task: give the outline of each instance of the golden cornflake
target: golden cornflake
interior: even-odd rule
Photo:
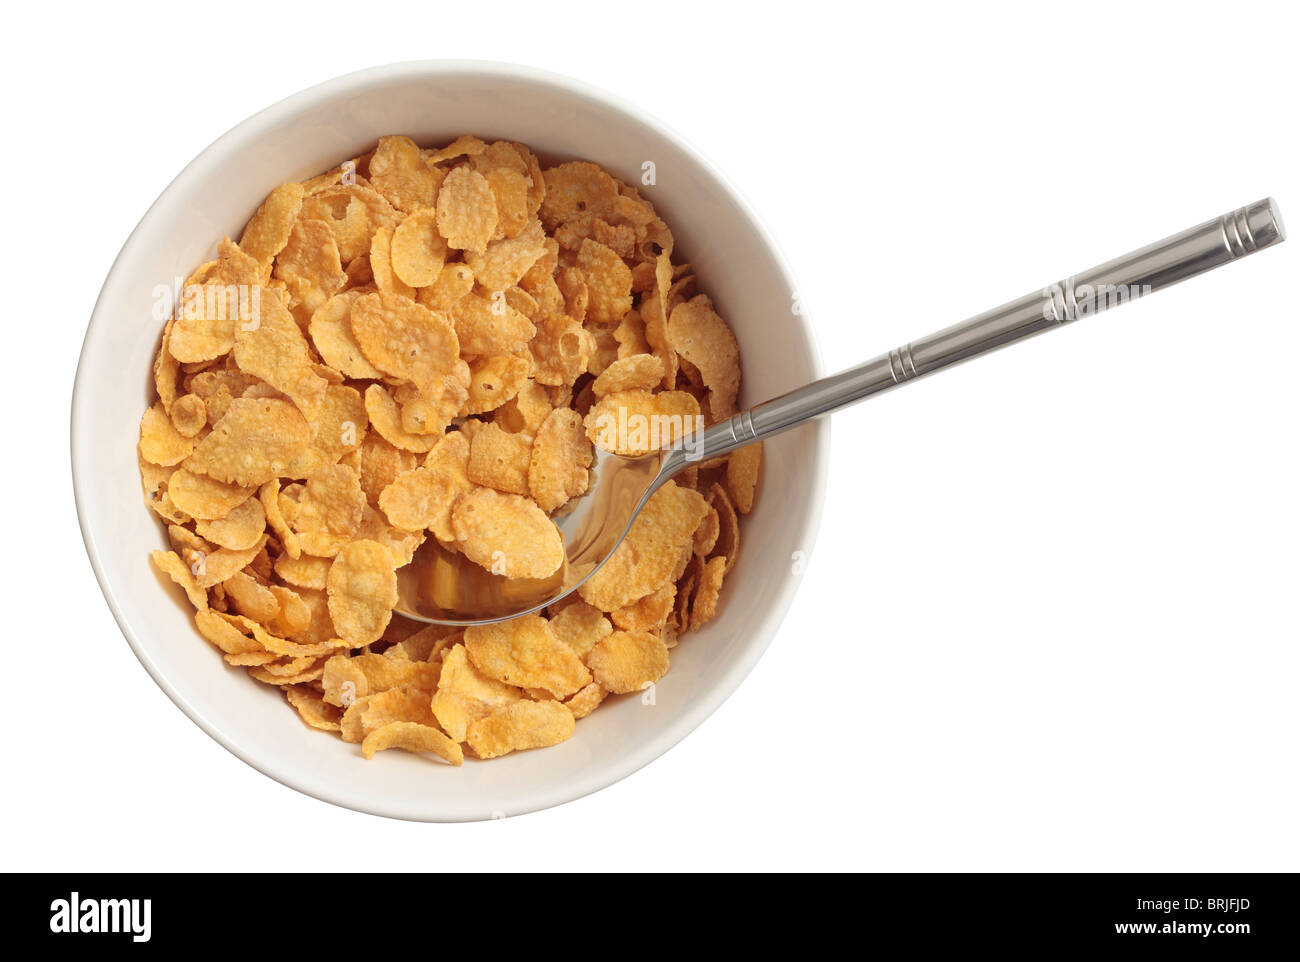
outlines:
[[[229,352],[234,345],[237,326],[252,323],[263,292],[262,288],[240,289],[237,285],[211,284],[187,285],[168,337],[167,348],[175,359],[184,364],[214,360]]]
[[[159,401],[147,410],[141,421],[139,451],[142,458],[150,463],[162,466],[176,465],[186,459],[194,449],[195,443],[192,436],[181,433]]]
[[[412,301],[394,294],[377,293],[362,296],[353,305],[351,315],[353,333],[368,361],[384,373],[413,382],[427,400],[435,401],[442,396],[445,376],[456,372],[460,348],[455,330],[441,317]]]
[[[182,468],[175,471],[168,480],[167,490],[173,504],[192,518],[213,521],[226,517],[255,493],[253,488],[222,482],[201,474],[196,474]]]
[[[510,354],[525,347],[538,331],[528,318],[510,306],[503,295],[498,292],[491,300],[471,292],[456,302],[452,315],[461,351],[469,355],[487,355]]]
[[[583,599],[604,611],[612,611],[630,604],[655,590],[667,580],[707,510],[705,499],[693,490],[669,481],[652,496],[633,523],[627,536],[604,565],[577,590]]]
[[[450,248],[482,253],[493,238],[499,221],[495,198],[489,183],[481,174],[469,167],[458,167],[449,172],[443,182],[437,198],[436,217],[438,229]]]
[[[499,217],[498,232],[505,238],[515,238],[529,222],[531,211],[529,193],[531,182],[529,176],[521,171],[505,168],[495,168],[484,173],[494,197]]]
[[[570,698],[565,705],[576,720],[585,717],[595,710],[605,699],[609,692],[597,682],[592,682]]]
[[[728,458],[725,473],[725,486],[740,514],[748,514],[753,506],[756,486],[761,465],[763,447],[760,441],[740,449],[732,453]]]
[[[439,277],[447,255],[447,245],[438,231],[436,220],[436,211],[430,206],[413,211],[401,222],[393,233],[390,251],[390,257],[393,273],[404,283],[413,288],[419,288],[431,284]]]
[[[286,473],[292,477],[306,477],[318,470],[340,461],[346,454],[358,450],[368,428],[368,418],[362,396],[352,387],[329,384],[314,416],[308,419],[311,434],[308,445],[291,462]]]
[[[564,562],[564,543],[559,531],[551,520],[534,502],[518,495],[505,494],[489,488],[479,488],[462,497],[452,509],[451,528],[458,546],[465,556],[490,572],[508,578],[545,578],[555,573]]]
[[[668,323],[668,335],[677,354],[698,368],[709,391],[708,403],[711,421],[723,420],[735,413],[735,404],[741,377],[737,342],[729,327],[715,311],[708,296],[702,294],[673,308]]]
[[[552,511],[564,505],[571,498],[580,496],[586,492],[589,482],[589,468],[594,458],[591,444],[585,435],[581,416],[573,409],[559,408],[550,412],[542,423],[532,444],[531,457],[527,470],[527,491],[544,511]]]
[[[364,438],[352,462],[359,472],[360,482],[370,504],[378,507],[380,494],[399,474],[416,466],[417,460],[415,453],[395,447],[376,432],[368,432]]]
[[[691,606],[690,629],[697,629],[715,616],[723,579],[727,570],[727,557],[718,556],[710,559],[704,564]]]
[[[354,289],[330,298],[313,313],[308,330],[314,346],[325,362],[349,378],[378,379],[383,375],[366,359],[352,331],[351,318],[352,307],[362,293]]]
[[[449,517],[454,500],[458,492],[448,486],[440,475],[421,466],[398,474],[380,494],[379,506],[392,524],[398,528],[409,531],[420,531],[436,526],[440,518]]]
[[[268,268],[274,257],[280,253],[287,244],[293,225],[296,221],[303,201],[304,190],[301,184],[287,183],[276,188],[270,193],[246,226],[238,244],[244,252]]]
[[[427,164],[431,166],[435,165],[464,156],[474,156],[484,153],[488,146],[478,138],[472,135],[461,135],[450,144],[441,149],[429,153],[425,159]]]
[[[250,547],[258,541],[266,526],[266,518],[261,502],[256,498],[250,497],[221,519],[206,521],[200,520],[196,521],[196,532],[205,539],[222,547],[237,550],[242,550]]]
[[[707,557],[712,551],[717,543],[720,533],[720,516],[716,508],[710,505],[707,513],[694,534],[693,541],[693,553],[701,557]]]
[[[394,722],[403,721],[434,727],[437,723],[430,706],[431,691],[414,685],[402,685],[372,694],[367,700],[362,712],[362,727],[367,734]]]
[[[465,629],[465,648],[471,662],[483,674],[502,683],[519,687],[544,689],[557,698],[564,698],[586,685],[591,679],[591,675],[573,649],[558,639],[546,620],[536,615],[525,615],[504,622],[482,625],[471,625]]]
[[[534,377],[538,383],[553,386],[570,386],[583,373],[587,371],[596,346],[594,336],[581,324],[566,315],[552,315],[542,319],[535,337],[529,347],[536,365]]]
[[[432,711],[438,723],[446,733],[459,743],[465,740],[469,724],[492,713],[496,709],[519,700],[523,696],[520,689],[482,674],[470,661],[464,643],[451,646],[444,654],[438,686],[431,703]]]
[[[515,397],[505,403],[493,413],[493,421],[511,433],[520,433],[534,436],[552,410],[552,406],[546,388],[533,380],[526,380]]]
[[[415,298],[415,290],[399,278],[393,269],[391,248],[393,236],[393,228],[382,228],[373,234],[368,260],[374,285],[381,292],[399,295],[406,298]]]
[[[417,296],[420,303],[431,310],[443,312],[452,310],[459,301],[473,289],[475,281],[474,272],[467,264],[457,262],[445,264],[434,283],[419,290]]]
[[[204,555],[200,554],[190,563],[199,587],[207,588],[225,581],[251,563],[261,550],[265,542],[265,535],[261,535],[251,547],[242,550],[223,549]]]
[[[708,502],[719,514],[719,532],[711,552],[727,558],[726,567],[728,573],[734,565],[740,549],[740,527],[736,510],[725,490],[719,484],[713,484],[708,497]]]
[[[160,402],[169,413],[178,395],[178,386],[180,370],[180,363],[170,350],[170,339],[175,320],[168,322],[164,330],[161,346],[155,358],[153,370],[155,388]]]
[[[653,294],[642,299],[640,311],[644,326],[645,338],[653,353],[663,361],[665,368],[663,387],[670,390],[674,386],[679,365],[679,356],[674,347],[668,331],[668,322],[670,310],[668,299],[671,286],[673,269],[667,254],[662,254],[657,258],[655,273],[655,288]]]
[[[325,731],[339,731],[341,712],[334,706],[327,704],[320,693],[305,685],[296,685],[283,687],[287,701],[296,709],[304,723],[313,728]]]
[[[584,662],[588,653],[598,642],[609,635],[613,629],[610,622],[600,610],[579,599],[571,600],[557,613],[551,616],[549,623],[556,636],[573,650]]]
[[[326,589],[328,572],[333,559],[302,555],[296,558],[285,554],[276,559],[274,569],[276,574],[288,584],[303,588],[322,590]]]
[[[629,355],[614,361],[606,367],[596,379],[592,387],[594,396],[598,399],[609,394],[632,390],[650,391],[659,385],[664,375],[664,365],[660,358],[647,353]]]
[[[294,224],[285,248],[276,258],[273,277],[281,281],[300,307],[295,313],[305,325],[313,312],[331,296],[343,288],[348,279],[342,268],[339,249],[331,225],[325,221],[313,219],[300,219]]]
[[[369,164],[369,179],[374,188],[399,210],[410,211],[434,206],[441,178],[425,161],[418,146],[406,136],[381,137]]]
[[[602,244],[588,239],[583,241],[577,256],[577,266],[585,273],[589,298],[586,318],[596,324],[617,324],[632,306],[630,270],[616,252]]]
[[[473,483],[493,488],[499,491],[521,495],[529,495],[530,460],[533,446],[527,436],[508,433],[495,424],[488,424],[481,430],[477,431],[471,441],[467,469],[468,476]]]
[[[206,407],[202,399],[194,394],[186,394],[175,399],[170,408],[169,413],[178,433],[187,438],[192,438],[199,434],[207,424],[207,414]]]
[[[396,747],[413,752],[432,752],[456,767],[463,763],[463,753],[461,747],[436,728],[414,722],[397,721],[378,729],[366,736],[362,744],[362,752],[367,759],[373,758],[376,752]]]
[[[528,380],[529,364],[524,358],[511,355],[499,355],[488,357],[479,357],[469,364],[470,381],[467,391],[468,396],[458,413],[462,416],[488,413],[498,408],[517,395]]]
[[[530,220],[521,231],[492,243],[481,253],[470,252],[466,256],[466,262],[473,271],[476,281],[490,292],[503,291],[517,284],[524,275],[545,252],[545,236],[540,221]]]
[[[295,487],[281,492],[280,507],[296,536],[302,551],[318,557],[333,557],[357,535],[366,503],[356,469],[340,464],[320,468],[310,475],[299,493]]]
[[[280,606],[277,598],[268,588],[243,571],[236,571],[221,584],[233,613],[243,615],[261,624],[268,624],[278,616]]]
[[[559,165],[543,172],[546,193],[540,208],[540,217],[548,231],[581,215],[599,216],[611,208],[618,195],[618,186],[612,177],[594,163],[578,161]]]
[[[246,486],[258,486],[282,474],[293,460],[306,446],[310,438],[310,428],[302,413],[291,402],[267,398],[237,398],[232,401],[226,413],[182,464],[188,470],[207,475],[215,480]]]
[[[207,592],[198,585],[193,572],[175,552],[153,551],[150,558],[159,570],[166,574],[178,585],[182,587],[190,601],[196,608],[202,610],[208,608]]]
[[[440,437],[436,434],[418,435],[406,431],[403,427],[400,408],[388,390],[380,383],[372,383],[366,390],[364,398],[366,412],[371,426],[383,439],[396,448],[417,453],[424,453],[430,450]]]
[[[496,758],[513,751],[547,747],[564,741],[573,735],[575,718],[566,706],[556,701],[532,701],[522,700],[499,709],[492,714],[469,725],[466,742],[480,759]]]
[[[342,263],[350,264],[367,257],[371,249],[372,239],[383,230],[391,234],[401,216],[389,202],[371,187],[359,183],[335,184],[305,196],[299,218],[304,221],[318,221],[329,225]]]
[[[618,628],[630,631],[653,631],[666,622],[667,618],[673,610],[676,593],[676,585],[670,575],[670,579],[654,591],[629,605],[610,612],[610,618]]]
[[[295,402],[307,419],[315,418],[330,383],[315,371],[307,340],[298,324],[284,306],[278,295],[268,292],[261,300],[261,308],[257,323],[253,325],[241,325],[236,335],[234,358],[241,371],[258,378]]]
[[[389,549],[376,541],[363,540],[352,542],[340,551],[331,566],[327,581],[330,617],[340,637],[354,646],[367,644],[378,639],[389,622],[397,597],[395,559]]]
[[[668,650],[659,636],[645,631],[615,631],[595,645],[587,657],[587,662],[597,682],[610,692],[623,693],[641,690],[659,680],[667,670],[669,662]]]

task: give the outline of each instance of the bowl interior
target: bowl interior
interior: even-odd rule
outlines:
[[[425,758],[392,751],[365,763],[356,747],[304,727],[278,693],[228,666],[196,633],[183,595],[154,571],[146,555],[165,543],[164,531],[141,501],[135,451],[139,420],[152,395],[151,362],[162,324],[153,314],[157,286],[171,285],[214,252],[217,239],[237,233],[268,191],[282,181],[305,178],[366,150],[383,134],[406,133],[424,145],[444,143],[462,132],[526,142],[547,160],[591,159],[631,184],[640,184],[643,162],[655,162],[656,184],[640,187],[674,231],[677,245],[738,335],[744,368],[743,403],[751,404],[794,388],[820,374],[807,323],[792,313],[793,283],[761,227],[718,174],[675,136],[604,95],[559,78],[504,65],[428,63],[377,68],[305,91],[258,114],[216,141],[175,179],[133,232],[105,283],[86,337],[74,394],[72,429],[74,480],[83,534],[102,589],[137,656],[174,701],[214,738],[258,769],[301,791],[344,806],[391,816],[425,820],[464,820],[517,814],[575,798],[620,779],[667,749],[710,713],[749,671],[776,629],[797,584],[791,554],[811,551],[826,476],[827,423],[804,426],[769,442],[759,504],[744,524],[741,559],[725,583],[719,618],[674,648],[671,671],[656,687],[652,704],[635,695],[609,701],[560,746],[452,768]]]

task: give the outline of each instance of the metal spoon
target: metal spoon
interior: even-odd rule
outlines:
[[[903,383],[1162,288],[1285,240],[1285,232],[1276,203],[1269,197],[1047,287],[838,374],[823,379],[738,414],[664,450],[638,458],[625,458],[597,449],[588,494],[573,501],[555,519],[565,542],[567,561],[550,579],[524,581],[497,576],[429,538],[409,565],[399,570],[399,614],[429,623],[460,625],[498,621],[538,610],[572,592],[600,568],[622,541],[639,511],[662,484],[693,463],[707,461]]]

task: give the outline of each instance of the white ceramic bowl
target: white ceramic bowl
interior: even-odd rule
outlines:
[[[366,763],[355,746],[310,730],[296,719],[277,690],[253,682],[242,669],[229,668],[196,633],[180,592],[155,573],[146,556],[165,541],[161,527],[142,503],[135,454],[140,416],[152,397],[151,360],[160,339],[160,323],[152,317],[155,286],[183,276],[213,253],[216,239],[238,232],[269,190],[283,181],[307,177],[368,149],[380,135],[403,132],[423,144],[440,144],[463,132],[527,142],[547,161],[587,158],[638,185],[644,160],[656,163],[657,185],[644,188],[740,341],[744,371],[743,403],[753,404],[820,376],[814,339],[805,319],[791,312],[794,282],[766,230],[727,181],[681,138],[633,107],[572,80],[515,66],[476,62],[416,62],[376,68],[329,81],[288,98],[236,126],[201,153],[165,190],[130,236],[108,275],[87,331],[73,392],[71,449],[76,500],[85,544],[104,595],[139,660],[174,702],[207,733],[251,766],[293,788],[341,806],[392,817],[432,821],[487,819],[537,810],[583,796],[630,774],[674,745],[720,705],[751,669],[780,625],[798,583],[791,554],[811,551],[824,494],[829,438],[827,422],[803,426],[769,443],[759,506],[744,524],[741,559],[727,581],[718,619],[679,644],[651,707],[631,695],[605,703],[564,745],[455,768],[395,750]]]

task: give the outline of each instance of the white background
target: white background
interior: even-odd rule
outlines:
[[[1269,193],[1300,224],[1295,22],[1284,6],[1087,4],[1072,13],[986,4],[862,13],[845,4],[563,3],[548,11],[533,3],[223,4],[86,5],[76,16],[41,3],[7,13],[3,261],[5,277],[4,623],[6,738],[0,833],[5,869],[338,870],[332,839],[364,839],[366,869],[1294,870],[1300,867],[1297,677],[1297,274],[1300,241],[837,415],[825,524],[789,619],[755,672],[705,725],[649,768],[598,794],[540,814],[466,826],[410,825],[336,809],[280,786],[224,752],[170,703],[132,656],[104,605],[78,537],[65,432],[75,363],[94,297],[122,241],[165,184],[212,139],[263,106],[328,77],[381,62],[438,57],[517,61],[569,74],[620,94],[676,128],[728,173],[774,230],[798,278],[829,369],[856,361]]]

